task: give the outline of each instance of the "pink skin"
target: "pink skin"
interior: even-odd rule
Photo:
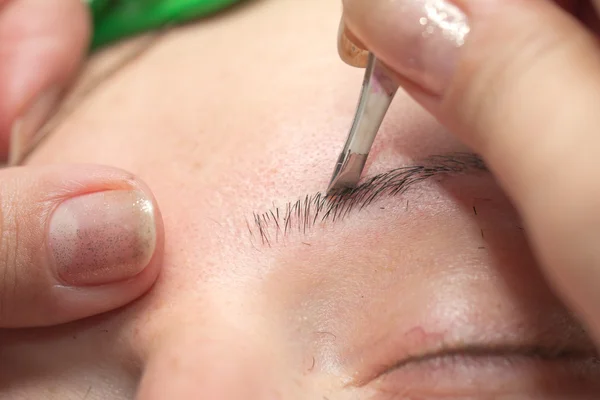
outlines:
[[[0,333],[0,383],[15,382],[0,397],[43,398],[50,386],[56,395],[84,398],[88,390],[99,398],[129,399],[137,393],[140,400],[214,398],[229,400],[261,398],[350,400],[398,398],[408,386],[424,398],[459,396],[488,399],[508,386],[525,399],[548,398],[543,380],[560,382],[559,399],[589,399],[599,394],[597,370],[581,376],[569,369],[536,362],[512,363],[509,356],[466,357],[457,364],[418,364],[369,380],[408,356],[434,352],[443,346],[477,345],[495,348],[536,345],[590,352],[589,341],[543,280],[526,242],[517,214],[490,175],[479,173],[425,182],[402,197],[386,198],[342,221],[320,225],[306,234],[295,232],[268,249],[250,237],[245,222],[253,214],[324,189],[352,118],[363,72],[341,64],[333,48],[340,4],[315,0],[302,2],[274,0],[249,3],[222,17],[176,31],[102,87],[28,161],[36,166],[60,160],[111,163],[140,175],[152,188],[164,216],[166,241],[162,274],[151,292],[133,305],[91,320],[45,330]],[[367,173],[371,175],[406,165],[428,155],[467,150],[410,100],[400,92],[377,140]],[[473,389],[466,387],[470,381],[488,382]],[[445,385],[437,394],[433,376]],[[220,63],[205,63],[207,56]]]
[[[0,159],[6,159],[8,150],[12,125],[19,118],[23,116],[44,91],[55,88],[65,89],[75,75],[86,52],[89,35],[89,19],[85,3],[79,0],[63,0],[56,2],[50,2],[35,0],[0,0],[0,57],[3,61],[0,65]]]
[[[9,190],[19,187],[18,193],[5,191],[2,204],[3,248],[4,257],[1,276],[0,327],[7,328],[54,325],[69,322],[114,309],[134,300],[150,289],[160,270],[164,237],[160,212],[148,187],[129,173],[118,169],[102,166],[81,164],[77,165],[54,165],[35,168],[8,168],[3,170],[0,178],[3,188]],[[122,193],[130,191],[144,198],[144,214],[156,222],[156,239],[154,248],[147,248],[140,263],[131,263],[127,257],[115,253],[116,246],[112,246],[108,252],[95,252],[89,263],[79,264],[77,258],[72,258],[79,266],[77,272],[82,274],[86,268],[88,277],[93,276],[92,281],[87,280],[88,288],[75,287],[71,285],[84,282],[74,282],[51,254],[52,244],[59,244],[64,254],[71,252],[66,244],[80,245],[79,239],[51,243],[52,222],[64,209],[64,205],[95,193],[116,191]],[[119,209],[134,211],[120,213],[118,221],[121,228],[128,226],[135,229],[138,212],[126,198],[125,206]],[[75,220],[91,229],[90,219],[95,215],[84,211],[80,216],[66,214],[71,222]],[[94,241],[112,240],[101,235],[106,232],[107,225],[100,225],[94,234]],[[119,261],[128,263],[129,267],[122,268],[116,263],[107,262],[106,255],[116,256]],[[110,274],[98,273],[97,267],[113,269]],[[53,238],[58,240],[61,232],[54,232]],[[129,238],[135,237],[136,230],[132,228]],[[111,218],[103,218],[104,223],[110,225]],[[144,235],[154,232],[144,229]]]

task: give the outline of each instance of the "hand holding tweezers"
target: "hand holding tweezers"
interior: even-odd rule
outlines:
[[[359,181],[373,143],[389,107],[398,89],[399,85],[392,79],[389,71],[374,55],[370,54],[364,79],[358,107],[346,142],[336,164],[327,192],[331,194],[345,188],[355,188]]]

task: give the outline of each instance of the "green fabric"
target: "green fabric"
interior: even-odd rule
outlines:
[[[182,23],[197,18],[208,16],[224,9],[242,0],[84,0],[89,6],[93,16],[94,29],[91,47],[93,50],[126,37],[162,27],[168,25]]]

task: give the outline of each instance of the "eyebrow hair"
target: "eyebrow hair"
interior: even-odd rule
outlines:
[[[367,179],[356,187],[342,190],[330,195],[319,192],[287,203],[282,207],[275,206],[271,209],[264,212],[254,213],[252,221],[246,221],[248,230],[253,238],[258,236],[262,244],[270,247],[272,243],[293,232],[305,233],[319,223],[330,221],[334,222],[344,218],[353,211],[360,211],[382,197],[401,195],[416,185],[431,178],[436,177],[488,170],[484,162],[478,155],[471,153],[449,153],[451,154],[431,156],[414,165],[394,169]]]

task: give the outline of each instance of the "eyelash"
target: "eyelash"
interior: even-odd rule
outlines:
[[[247,221],[248,230],[252,237],[259,236],[262,244],[270,247],[273,240],[271,231],[275,231],[275,243],[281,235],[286,237],[293,229],[304,234],[315,225],[330,220],[334,222],[345,217],[352,211],[356,209],[360,210],[370,205],[384,195],[395,196],[403,194],[414,184],[428,179],[434,176],[449,174],[456,174],[470,170],[486,171],[485,163],[477,156],[469,153],[455,153],[447,156],[434,156],[427,159],[422,165],[398,168],[371,178],[353,189],[346,189],[329,196],[319,193],[288,203],[283,207],[275,207],[267,212],[253,213],[253,219],[254,229],[251,228],[251,223]]]

